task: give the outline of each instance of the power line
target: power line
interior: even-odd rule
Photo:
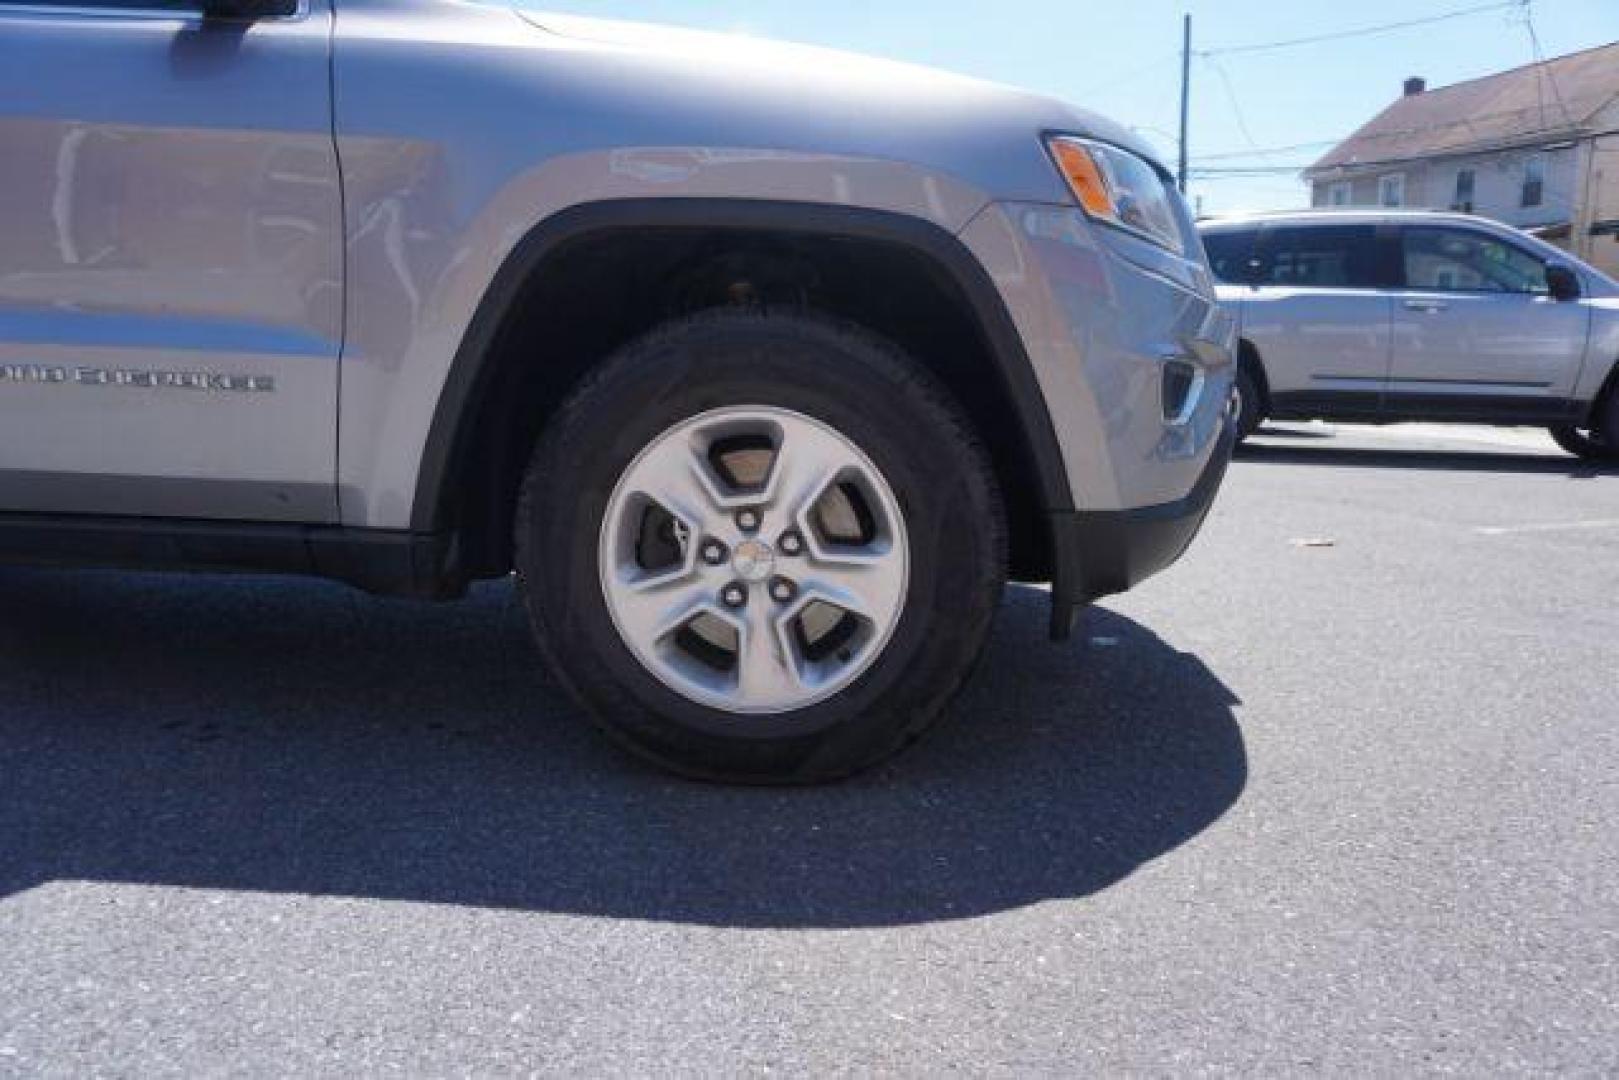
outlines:
[[[1322,149],[1335,146],[1344,141],[1343,139],[1329,139],[1271,147],[1257,147],[1247,150],[1196,155],[1192,158],[1193,162],[1223,161],[1244,159],[1254,157],[1263,157],[1314,149]]]
[[[1248,124],[1229,74],[1218,58],[1222,56],[1248,54],[1386,33],[1444,22],[1480,14],[1516,8],[1527,13],[1533,0],[1496,0],[1490,3],[1419,18],[1297,38],[1196,51],[1196,55],[1213,68],[1221,83],[1238,130],[1250,149],[1246,152],[1205,155],[1199,161],[1240,161],[1246,157],[1262,157],[1336,145],[1326,140],[1267,149],[1259,147]],[[1182,135],[1180,176],[1182,189],[1193,176],[1204,181],[1226,178],[1296,175],[1309,166],[1242,165],[1190,168]],[[1370,138],[1385,139],[1409,132],[1378,132]],[[1188,28],[1187,53],[1191,54]],[[1533,38],[1532,22],[1529,27]]]
[[[1258,144],[1248,126],[1231,80],[1223,65],[1214,56],[1204,55],[1203,59],[1217,74],[1221,82],[1231,109],[1237,128],[1250,148],[1258,150]]]
[[[1115,89],[1134,83],[1147,76],[1158,73],[1160,69],[1172,61],[1177,62],[1181,59],[1178,51],[1143,62],[1137,62],[1119,70],[1105,79],[1073,91],[1075,99],[1083,99],[1102,92]]]
[[[1359,170],[1432,161],[1442,158],[1464,157],[1506,151],[1532,149],[1532,143],[1471,147],[1439,153],[1374,159],[1346,163],[1341,168]],[[1250,176],[1254,177],[1287,175],[1301,173],[1313,166],[1308,164],[1274,165],[1256,165],[1193,167],[1190,174],[1193,179],[1213,179]],[[1619,128],[1584,133],[1583,137],[1594,141],[1619,136]],[[1619,153],[1619,147],[1594,147],[1597,153]]]
[[[1569,124],[1573,121],[1554,72],[1544,55],[1534,23],[1533,8],[1533,0],[1520,0],[1523,22],[1529,36],[1538,73],[1537,88],[1542,96],[1542,124],[1546,123],[1544,112],[1544,85],[1549,82],[1565,124]]]
[[[1425,125],[1358,134],[1348,137],[1360,142],[1374,142],[1456,128],[1470,128],[1483,121],[1525,116],[1532,108],[1482,113],[1454,120],[1433,122]],[[1341,168],[1357,168],[1385,164],[1391,164],[1437,156],[1457,156],[1515,148],[1525,143],[1504,137],[1486,143],[1464,144],[1426,152],[1415,156],[1378,158],[1343,162]],[[1192,160],[1197,162],[1232,161],[1339,145],[1347,139],[1314,141],[1282,146],[1199,155]],[[1547,129],[1526,132],[1523,139],[1530,143],[1548,138],[1575,134],[1569,129]]]
[[[1246,167],[1196,168],[1190,169],[1190,178],[1195,179],[1300,175],[1308,166],[1302,165],[1290,165],[1288,166],[1258,166]]]
[[[1417,19],[1408,20],[1297,38],[1203,50],[1198,54],[1204,57],[1256,53],[1398,31],[1511,8],[1521,8],[1524,0],[1499,0],[1499,2],[1471,7]]]

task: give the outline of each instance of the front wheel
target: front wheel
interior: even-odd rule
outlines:
[[[723,311],[679,321],[622,350],[575,393],[537,446],[524,480],[515,536],[517,568],[536,637],[566,683],[609,735],[642,756],[688,776],[746,782],[810,782],[843,776],[875,763],[915,739],[936,720],[982,647],[1004,578],[1004,513],[985,454],[954,405],[926,371],[886,342],[853,327],[811,318]]]
[[[1592,427],[1581,427],[1570,425],[1554,427],[1549,430],[1553,438],[1565,451],[1587,460],[1605,463],[1619,462],[1619,387],[1610,387],[1608,393],[1598,402],[1591,416]]]
[[[1558,426],[1550,429],[1550,434],[1560,447],[1569,453],[1586,460],[1606,463],[1619,461],[1619,448],[1604,434],[1591,429],[1568,426]]]

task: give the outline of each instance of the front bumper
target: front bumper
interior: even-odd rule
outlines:
[[[1025,344],[1061,452],[1071,497],[1065,504],[1047,504],[1050,542],[1054,637],[1067,637],[1077,609],[1103,596],[1125,591],[1175,561],[1194,539],[1220,486],[1235,440],[1228,409],[1234,371],[1235,324],[1214,296],[1204,265],[1120,232],[1092,225],[1076,207],[1000,203],[985,209],[961,237],[990,274]]]
[[[1059,512],[1051,515],[1054,571],[1051,632],[1054,639],[1065,640],[1070,636],[1078,610],[1102,597],[1126,591],[1177,561],[1198,534],[1219,490],[1236,443],[1235,424],[1227,418],[1214,451],[1193,488],[1184,498],[1165,504],[1127,510]]]
[[[1080,210],[1069,207],[1002,203],[990,205],[960,235],[969,250],[988,271],[1024,345],[1053,428],[1069,488],[1066,504],[1048,503],[1047,510],[1110,511],[1153,507],[1183,499],[1204,473],[1219,439],[1234,375],[1235,322],[1216,300],[1200,260],[1180,257],[1124,233],[1088,223]]]

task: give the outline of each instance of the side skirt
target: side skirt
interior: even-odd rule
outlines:
[[[465,593],[467,580],[454,570],[450,538],[441,534],[304,525],[17,513],[0,513],[0,564],[152,570],[258,572],[309,575],[341,581],[373,593],[424,599],[452,599]]]
[[[1579,413],[1581,406],[1564,399],[1466,394],[1354,393],[1290,392],[1273,395],[1270,418],[1280,420],[1320,420],[1344,422],[1381,423],[1413,422],[1545,426],[1569,422]]]

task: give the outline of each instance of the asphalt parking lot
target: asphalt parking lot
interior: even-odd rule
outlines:
[[[673,782],[623,759],[588,731],[535,665],[511,588],[491,585],[457,606],[415,606],[311,582],[0,569],[0,1074],[405,1073],[1065,1072],[1608,1073],[1619,1069],[1619,477],[1566,459],[1535,433],[1296,427],[1244,451],[1198,548],[1176,570],[1092,612],[1072,646],[1046,645],[1044,594],[1011,588],[986,659],[944,730],[892,768],[840,787],[777,793]]]

